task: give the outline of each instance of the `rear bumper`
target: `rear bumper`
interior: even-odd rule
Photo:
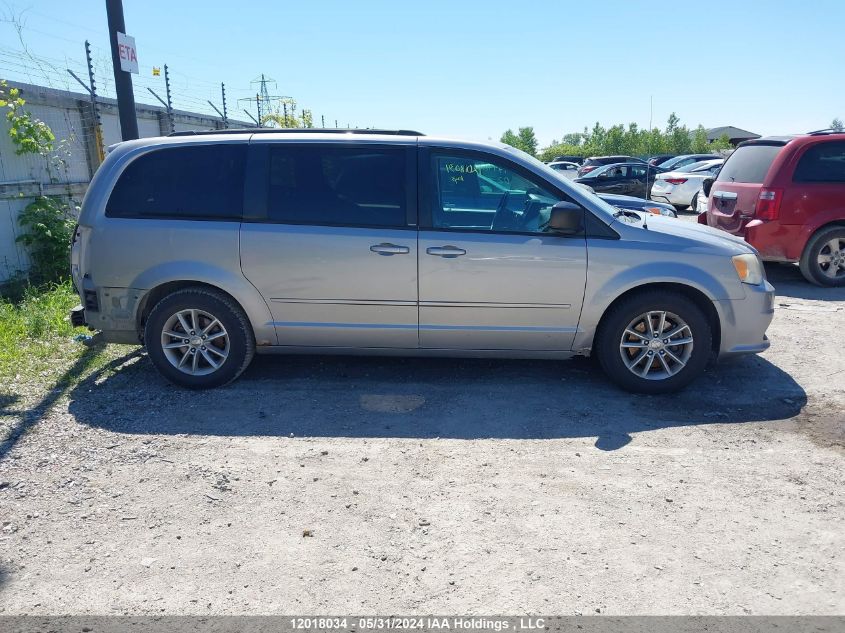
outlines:
[[[744,239],[758,250],[762,259],[770,261],[795,262],[799,260],[805,244],[805,238],[802,233],[802,225],[783,225],[777,221],[750,220],[744,227]]]
[[[689,205],[691,200],[691,195],[685,199],[683,192],[677,192],[676,188],[658,189],[652,188],[650,196],[651,200],[667,203],[674,206]]]
[[[736,230],[728,231],[732,234],[741,237],[758,251],[762,259],[767,261],[796,262],[800,259],[807,238],[802,225],[785,225],[776,220],[768,221],[753,219],[743,220]],[[719,224],[718,218],[709,217],[709,212],[699,216],[699,223],[723,230],[726,229]]]
[[[767,281],[759,286],[745,285],[746,298],[713,302],[720,314],[721,326],[721,341],[719,354],[720,358],[752,353],[759,353],[769,348],[770,342],[766,335],[766,331],[774,316],[775,288]]]

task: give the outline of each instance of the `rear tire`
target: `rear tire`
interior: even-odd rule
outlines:
[[[696,212],[699,195],[697,191],[693,198],[690,205],[690,209],[694,212]]]
[[[845,286],[845,226],[834,226],[820,231],[812,236],[805,247],[799,262],[799,267],[802,274],[808,281],[819,286],[832,287]]]
[[[255,350],[253,330],[244,312],[230,297],[210,289],[194,287],[176,291],[160,300],[152,309],[146,321],[144,339],[150,359],[158,371],[173,384],[192,389],[206,389],[222,386],[236,379],[246,368],[252,360]]]
[[[595,350],[600,364],[610,380],[625,390],[637,393],[658,394],[678,391],[702,374],[711,355],[712,333],[707,317],[695,303],[679,293],[653,290],[643,292],[627,297],[614,306],[604,317],[596,334]]]

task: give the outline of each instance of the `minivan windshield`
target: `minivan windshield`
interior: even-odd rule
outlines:
[[[783,144],[752,144],[738,147],[734,152],[725,162],[717,178],[717,182],[756,183],[762,183],[773,161],[782,148]]]

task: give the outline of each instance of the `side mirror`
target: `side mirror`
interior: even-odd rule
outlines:
[[[548,226],[550,230],[563,234],[575,234],[581,229],[583,214],[582,208],[576,204],[566,201],[559,201],[552,208]]]
[[[705,196],[708,197],[710,196],[711,189],[714,182],[714,178],[705,178],[702,183],[702,190]]]

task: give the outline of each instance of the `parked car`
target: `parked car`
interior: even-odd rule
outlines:
[[[596,169],[601,166],[610,164],[635,162],[646,163],[640,159],[629,156],[621,155],[616,155],[614,156],[591,157],[584,160],[578,173],[578,176],[581,177]]]
[[[597,193],[596,195],[606,202],[618,208],[631,210],[669,217],[678,218],[676,211],[672,205],[631,196]]]
[[[554,158],[552,162],[570,162],[575,163],[579,165],[584,162],[584,157],[575,155],[561,155]]]
[[[724,163],[724,159],[715,159],[693,163],[674,171],[661,173],[656,176],[651,192],[651,200],[666,202],[681,210],[691,207],[695,208],[704,180],[715,175]]]
[[[231,382],[248,366],[254,354],[346,354],[559,358],[595,354],[608,376],[625,389],[655,394],[680,389],[701,373],[710,358],[763,351],[770,344],[764,333],[773,316],[774,292],[753,249],[745,242],[687,222],[617,209],[525,153],[503,145],[425,137],[415,132],[266,130],[184,133],[117,144],[98,169],[86,193],[72,244],[71,273],[82,302],[71,314],[72,322],[101,330],[104,341],[146,345],[150,361],[170,381],[189,388],[210,388]]]
[[[648,199],[656,175],[661,172],[656,168],[650,166],[643,162],[631,162],[607,165],[599,167],[580,178],[575,179],[575,182],[587,184],[597,193],[609,193],[633,196]]]
[[[662,163],[670,159],[675,157],[677,155],[671,154],[660,154],[649,157],[646,162],[653,166],[658,166]]]
[[[714,154],[689,154],[676,156],[661,163],[658,166],[665,171],[673,171],[690,164],[697,162],[708,160],[723,159],[722,155]]]
[[[741,143],[725,163],[714,182],[705,180],[704,190],[709,197],[707,212],[699,217],[700,222],[743,238],[757,249],[764,260],[799,263],[801,272],[808,281],[823,286],[845,286],[845,134],[828,131],[796,136],[764,138]]]
[[[553,161],[547,165],[568,179],[573,179],[577,177],[579,166],[578,164],[572,162],[560,161]]]

